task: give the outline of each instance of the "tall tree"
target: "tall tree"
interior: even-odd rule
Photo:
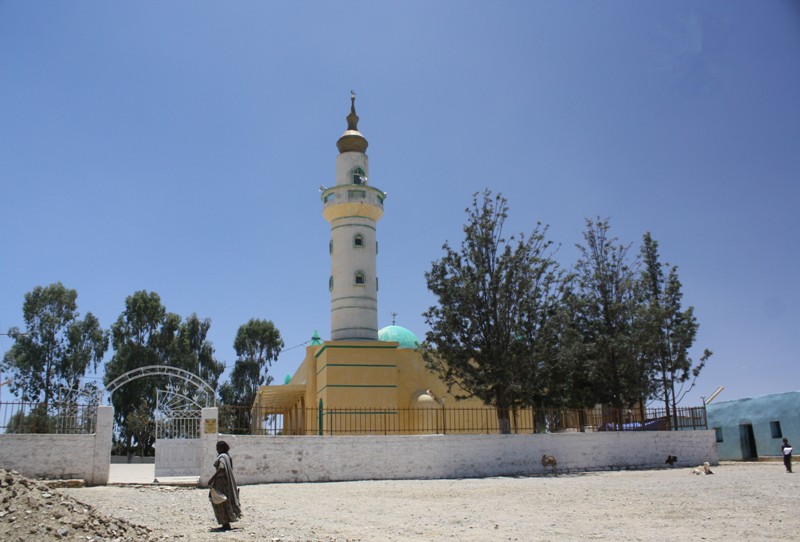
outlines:
[[[39,286],[25,295],[23,306],[23,316],[26,326],[24,333],[14,328],[10,334],[15,342],[11,349],[4,356],[2,364],[3,370],[12,372],[14,376],[13,389],[20,392],[23,401],[42,401],[47,404],[58,396],[60,386],[72,390],[79,390],[81,380],[90,366],[94,370],[108,348],[108,333],[102,329],[96,317],[90,311],[82,320],[77,309],[77,290],[65,288],[59,281],[46,287]]]
[[[631,262],[628,253],[630,245],[621,245],[617,238],[611,236],[608,219],[587,220],[584,235],[585,244],[577,244],[580,254],[573,277],[572,293],[569,297],[574,329],[573,339],[579,341],[579,345],[573,345],[566,351],[579,358],[574,360],[577,367],[583,367],[590,386],[583,394],[587,405],[599,403],[619,408],[631,406],[648,395],[649,383],[647,369],[642,366],[635,329],[636,307],[636,260]]]
[[[149,408],[146,401],[142,399],[137,407],[129,415],[127,421],[127,425],[140,451],[140,456],[143,457],[148,449],[152,449],[152,447],[155,442],[155,424],[152,413]]]
[[[589,354],[590,348],[585,339],[585,329],[575,311],[580,305],[579,299],[575,291],[574,276],[570,275],[565,278],[561,294],[561,302],[549,323],[555,334],[555,360],[546,375],[547,392],[540,405],[547,407],[565,407],[577,409],[594,404],[596,401]]]
[[[537,390],[537,370],[548,363],[547,356],[553,353],[546,323],[557,302],[554,287],[559,277],[556,263],[551,256],[551,242],[545,238],[546,228],[538,224],[529,235],[504,237],[503,229],[508,212],[507,200],[501,195],[493,196],[489,190],[473,195],[472,207],[466,209],[468,220],[464,228],[465,237],[457,251],[447,243],[443,244],[444,256],[434,262],[426,275],[428,288],[438,300],[423,314],[430,329],[420,349],[428,368],[437,373],[457,398],[475,396],[496,407],[500,432],[510,432],[510,409],[533,401],[543,390]]]
[[[125,373],[137,368],[152,365],[169,364],[170,354],[174,349],[175,336],[180,326],[180,317],[167,312],[156,292],[138,291],[125,299],[125,309],[112,326],[112,341],[114,352],[112,359],[106,363],[105,380],[106,385]],[[134,435],[127,422],[129,416],[133,415],[137,408],[153,412],[156,406],[156,390],[167,386],[167,378],[149,377],[130,381],[115,391],[112,397],[112,403],[115,409],[115,420],[119,429],[123,434],[129,454]]]
[[[112,337],[115,354],[106,365],[105,383],[109,383],[125,373],[138,368],[151,365],[165,365],[185,370],[199,377],[214,389],[225,366],[214,357],[214,347],[207,338],[211,323],[209,319],[201,319],[194,313],[184,321],[176,314],[167,312],[156,292],[138,291],[126,299],[124,311],[112,326]],[[132,438],[137,438],[133,429],[142,427],[141,418],[148,416],[153,416],[157,410],[157,390],[164,390],[172,397],[177,395],[197,400],[204,391],[197,389],[178,377],[153,376],[130,381],[116,391],[112,398],[117,426],[123,433],[127,448],[131,449]],[[135,412],[137,426],[131,424]]]
[[[682,308],[682,287],[676,267],[660,261],[657,243],[648,231],[644,236],[641,251],[643,266],[639,279],[641,295],[640,313],[639,317],[644,355],[651,361],[653,374],[653,396],[658,397],[663,401],[667,418],[672,420],[676,414],[677,406],[689,391],[712,354],[707,348],[696,366],[688,353],[694,343],[699,326],[692,307]],[[683,386],[688,382],[688,387]]]
[[[207,338],[211,325],[211,319],[200,319],[196,314],[192,314],[181,323],[175,336],[174,345],[174,353],[172,363],[176,366],[184,369],[198,376],[210,385],[212,389],[217,389],[219,378],[225,367],[223,363],[216,359],[214,346]]]
[[[284,345],[279,331],[271,321],[258,319],[252,319],[239,327],[234,343],[237,359],[231,374],[230,381],[222,385],[220,389],[220,395],[222,403],[251,406],[257,394],[259,386],[266,385],[272,382],[272,378],[268,373],[268,369],[272,362],[277,359]]]

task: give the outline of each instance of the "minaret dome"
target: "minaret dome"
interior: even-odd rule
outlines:
[[[351,90],[351,108],[350,113],[347,117],[347,121],[348,125],[346,130],[337,142],[337,147],[340,153],[353,152],[366,153],[368,143],[364,136],[359,131],[357,126],[359,119],[355,110],[355,92]]]

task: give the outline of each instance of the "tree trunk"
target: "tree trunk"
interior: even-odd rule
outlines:
[[[511,430],[509,414],[509,409],[507,408],[502,409],[498,407],[497,411],[498,415],[498,420],[499,430],[501,434],[510,434]]]
[[[510,411],[505,392],[505,390],[497,389],[495,393],[496,401],[496,406],[499,430],[501,434],[511,434],[510,417]]]
[[[579,422],[579,430],[580,432],[584,432],[586,431],[587,421],[587,417],[586,412],[584,408],[580,408],[578,412]]]
[[[672,412],[674,420],[674,426],[673,430],[678,430],[678,420],[677,405],[675,396],[675,392],[674,377],[671,383],[671,394]]]
[[[666,373],[662,373],[662,383],[664,394],[665,414],[667,421],[668,425],[668,429],[672,429],[673,422],[671,416],[668,381]]]
[[[129,431],[127,434],[126,432],[126,447],[127,459],[127,463],[132,463],[133,453],[131,448],[132,444],[132,435]]]

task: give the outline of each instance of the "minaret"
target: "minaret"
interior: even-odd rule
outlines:
[[[368,142],[358,130],[357,124],[359,119],[355,110],[355,92],[351,96],[351,109],[347,119],[347,129],[337,142],[339,153],[336,163],[336,185],[330,188],[320,187],[324,218],[330,223],[331,233],[329,248],[331,260],[331,274],[329,280],[329,288],[331,295],[331,340],[378,340],[377,310],[378,279],[376,273],[377,246],[376,224],[383,214],[383,202],[387,194],[369,185],[369,165],[366,153]]]

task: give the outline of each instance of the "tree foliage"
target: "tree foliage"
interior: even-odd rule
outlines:
[[[630,263],[628,253],[630,246],[621,244],[616,237],[611,236],[608,220],[589,220],[584,231],[584,244],[577,244],[580,253],[570,287],[570,294],[564,297],[570,303],[567,307],[573,330],[571,339],[578,342],[567,347],[574,358],[570,360],[575,370],[582,371],[586,378],[582,384],[587,386],[581,393],[583,402],[587,404],[600,403],[619,408],[631,406],[648,394],[648,369],[642,366],[637,343],[636,310],[636,262]]]
[[[201,319],[196,314],[192,314],[181,323],[174,339],[173,357],[171,361],[174,366],[184,369],[198,376],[210,385],[213,390],[217,388],[219,378],[225,368],[224,364],[215,358],[215,350],[212,343],[207,338],[211,325],[210,319]]]
[[[551,242],[545,238],[546,228],[537,225],[530,234],[504,237],[503,229],[508,212],[507,200],[499,194],[494,196],[487,190],[473,196],[472,206],[466,210],[468,217],[460,250],[455,250],[446,242],[443,247],[445,255],[434,263],[425,276],[428,287],[438,301],[423,314],[430,328],[421,347],[427,366],[439,375],[457,397],[477,396],[486,403],[497,407],[501,432],[509,431],[509,409],[530,403],[543,392],[536,377],[551,363],[553,352],[553,336],[547,322],[557,307],[556,285],[559,278],[558,266],[551,256]]]
[[[611,235],[609,220],[587,220],[583,245],[578,245],[580,255],[567,289],[562,310],[565,336],[560,353],[562,364],[568,367],[569,392],[583,407],[598,403],[620,408],[642,405],[648,400],[658,397],[664,400],[668,415],[673,412],[685,393],[680,386],[691,378],[697,378],[711,353],[707,350],[696,367],[688,354],[699,327],[691,307],[684,310],[681,306],[682,293],[677,268],[660,263],[657,249],[658,243],[646,232],[638,255],[629,255],[630,245],[624,245]]]
[[[234,343],[234,348],[237,355],[237,359],[230,376],[230,380],[220,387],[220,400],[225,404],[251,406],[257,394],[259,386],[271,384],[273,378],[268,373],[268,369],[272,362],[277,359],[284,345],[279,331],[270,320],[252,319],[239,327]]]
[[[138,291],[126,299],[124,310],[112,327],[113,358],[106,364],[105,379],[106,385],[125,373],[138,368],[154,365],[165,365],[186,370],[199,376],[214,388],[225,366],[215,359],[213,346],[207,338],[211,320],[203,320],[193,314],[184,321],[177,314],[167,312],[156,292]],[[160,376],[151,376],[130,381],[115,391],[112,397],[112,403],[115,408],[115,419],[129,450],[134,434],[128,420],[138,408],[143,412],[153,413],[157,407],[156,403],[157,389],[191,398],[197,398],[205,391],[196,389],[179,378]]]
[[[129,415],[127,421],[127,426],[139,451],[139,456],[144,457],[147,451],[151,449],[156,440],[154,416],[152,411],[146,401],[142,399],[139,404]]]
[[[138,291],[125,299],[125,308],[111,328],[112,341],[114,352],[112,359],[106,364],[104,381],[106,385],[129,371],[145,366],[166,364],[168,347],[173,339],[176,315],[168,315],[157,293],[153,292]],[[128,420],[143,403],[149,411],[155,410],[156,391],[161,386],[166,386],[165,378],[149,377],[130,381],[115,391],[111,398],[117,427],[122,434],[127,448],[130,453],[134,436],[132,426],[128,424]]]
[[[647,231],[644,236],[640,254],[643,265],[639,281],[640,293],[639,320],[642,331],[642,356],[651,363],[651,397],[662,399],[668,417],[675,414],[677,405],[694,384],[712,353],[707,348],[695,366],[689,352],[694,343],[699,326],[692,306],[684,309],[682,305],[683,293],[676,266],[660,262],[657,243]]]
[[[640,253],[630,254],[630,246],[612,236],[608,219],[587,220],[577,262],[570,273],[564,274],[552,258],[552,243],[545,238],[546,229],[538,225],[530,235],[502,236],[508,209],[505,198],[487,191],[474,195],[464,230],[465,236],[458,251],[445,242],[443,258],[433,262],[425,280],[438,302],[423,314],[430,328],[420,349],[429,369],[438,374],[457,397],[477,397],[497,407],[501,430],[507,430],[509,410],[521,406],[582,408],[600,404],[618,408],[643,407],[647,399],[660,398],[671,413],[694,382],[711,353],[706,350],[696,366],[689,355],[699,327],[691,306],[684,310],[677,268],[658,262],[657,243],[646,233]]]
[[[10,334],[15,342],[3,358],[2,369],[14,373],[13,390],[19,392],[23,401],[42,401],[47,404],[59,396],[60,388],[79,390],[82,379],[91,366],[94,370],[108,348],[108,334],[101,327],[96,317],[90,311],[82,320],[77,309],[77,290],[65,288],[59,281],[46,287],[39,286],[25,295],[23,306],[23,318],[27,327],[24,332],[14,329]]]

